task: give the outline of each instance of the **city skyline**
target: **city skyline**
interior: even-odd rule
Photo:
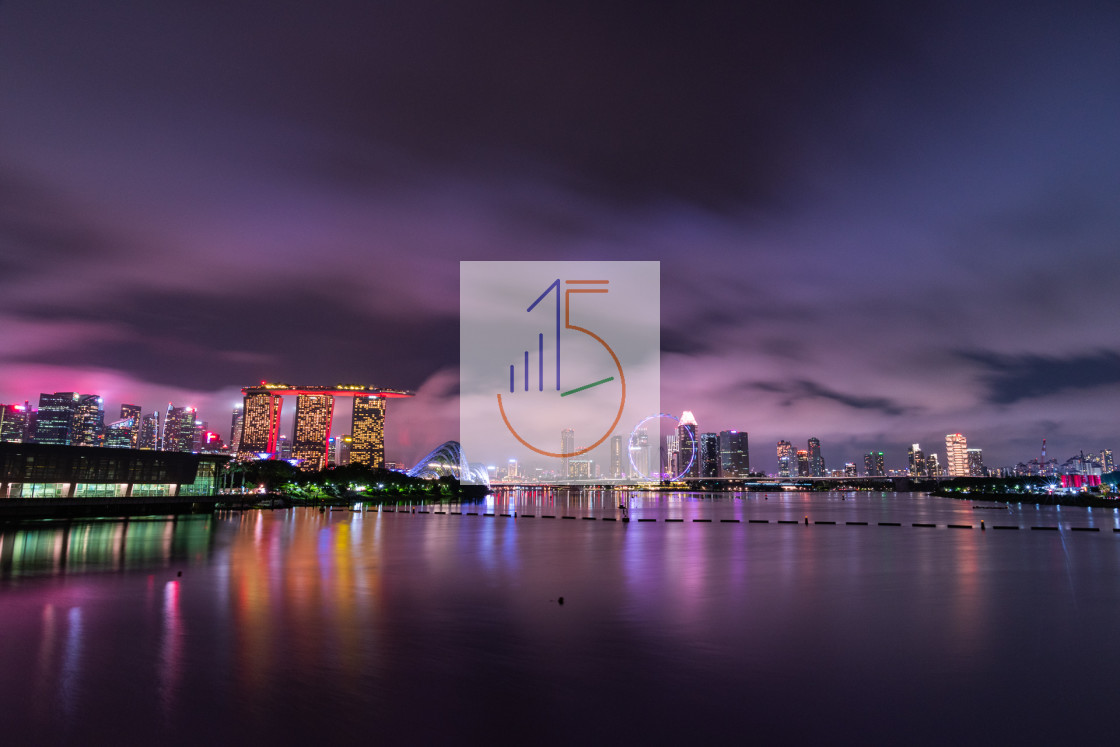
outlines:
[[[389,462],[406,467],[414,462],[386,455],[385,398],[411,397],[409,392],[350,385],[311,387],[263,383],[243,389],[245,400],[233,407],[226,452],[235,442],[247,452],[271,453],[281,459],[281,443],[288,447],[289,457],[314,470],[332,466],[341,438],[353,439],[355,461],[379,467]],[[1055,473],[1060,466],[1085,458],[1111,464],[1111,443],[1077,451],[1061,459],[1047,456],[1045,440],[1037,454],[1025,454],[1009,464],[984,464],[982,448],[969,448],[966,436],[958,433],[944,436],[944,466],[936,450],[926,451],[916,441],[902,453],[902,445],[888,444],[890,459],[882,449],[855,455],[842,450],[829,467],[821,450],[821,439],[809,436],[806,449],[796,449],[787,439],[778,439],[773,462],[755,453],[756,472],[774,476],[830,476],[852,471],[867,476],[894,474],[935,477],[976,476],[1024,467]],[[120,403],[120,421],[105,417],[102,396],[75,392],[40,393],[38,404],[46,402],[48,415],[60,397],[69,408],[65,419],[74,433],[65,439],[50,431],[67,428],[47,420],[45,435],[38,437],[38,420],[33,431],[28,431],[26,408],[38,410],[30,401],[0,404],[0,442],[17,440],[13,417],[21,433],[35,432],[34,442],[187,451],[204,433],[212,433],[225,442],[225,432],[218,426],[211,432],[209,421],[197,419],[196,407],[168,405],[164,414],[154,410],[145,414],[140,404]],[[667,468],[678,473],[689,460],[687,446],[680,462],[682,428],[696,429],[697,458],[687,477],[739,476],[751,472],[747,430],[725,429],[715,432],[700,429],[692,412],[685,410],[675,434],[662,436]],[[597,468],[605,478],[630,471],[628,457],[617,451],[631,436],[613,435],[608,444],[592,452],[586,462],[593,477]],[[332,422],[336,403],[322,391],[364,403],[349,419]],[[560,451],[575,451],[576,433],[568,427],[560,433]],[[111,443],[111,428],[126,425],[126,417],[140,426],[128,425],[127,442]],[[703,438],[712,437],[709,472],[703,472]],[[296,407],[285,416],[282,404],[283,394],[296,395]],[[557,475],[569,475],[569,459],[560,459],[554,467]],[[246,406],[251,413],[248,440],[242,443]],[[380,396],[358,397],[358,391],[377,391]],[[313,424],[301,421],[301,403]],[[94,422],[87,406],[96,401]],[[724,474],[724,464],[733,464],[732,474]],[[551,470],[548,465],[521,468]],[[649,440],[647,428],[637,431]],[[87,404],[84,416],[78,400]],[[783,454],[791,460],[783,466]]]
[[[388,381],[418,393],[396,409],[387,449],[409,462],[457,433],[457,266],[460,259],[659,259],[662,264],[662,412],[694,411],[709,432],[742,427],[762,441],[814,435],[843,462],[965,432],[990,464],[1012,464],[1036,453],[1043,438],[1059,456],[1112,447],[1120,405],[1120,356],[1115,349],[1114,249],[1120,232],[1120,146],[1117,142],[1120,10],[1103,4],[998,2],[978,8],[867,2],[849,6],[713,4],[693,13],[596,6],[547,9],[492,2],[486,12],[341,2],[273,14],[264,2],[189,10],[108,3],[85,9],[50,2],[0,5],[0,136],[0,402],[21,402],[41,392],[97,392],[109,403],[188,403],[210,424],[224,423],[245,382],[264,379]]]

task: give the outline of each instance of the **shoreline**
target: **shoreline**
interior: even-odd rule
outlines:
[[[1120,500],[1107,498],[1100,496],[1058,496],[1016,493],[978,492],[963,493],[944,491],[931,491],[929,495],[967,501],[989,501],[1005,503],[1026,503],[1034,505],[1045,505],[1092,508],[1107,508],[1120,509]]]

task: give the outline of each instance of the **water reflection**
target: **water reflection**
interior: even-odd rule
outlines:
[[[0,579],[163,567],[174,561],[205,562],[211,550],[212,518],[199,516],[91,521],[43,521],[32,525],[0,526]]]
[[[728,703],[750,703],[752,724],[783,723],[792,742],[820,742],[831,736],[821,725],[856,718],[884,725],[893,741],[906,741],[890,724],[944,724],[959,729],[968,710],[933,711],[946,691],[967,685],[991,707],[1030,716],[1030,708],[1007,696],[1030,674],[1039,681],[1066,681],[1074,670],[1098,708],[1108,696],[1114,645],[1104,640],[1085,652],[1038,648],[1039,630],[1058,636],[1109,625],[1120,607],[1120,542],[1111,534],[949,530],[943,525],[966,510],[957,502],[876,496],[666,494],[530,491],[492,498],[492,513],[598,516],[596,521],[365,512],[261,511],[174,522],[101,522],[3,531],[0,549],[7,578],[0,607],[0,697],[23,729],[39,729],[52,742],[72,726],[90,743],[117,735],[182,741],[199,734],[200,713],[228,742],[355,741],[374,725],[411,742],[470,741],[501,732],[510,741],[532,741],[540,715],[603,707],[625,714],[633,735],[664,741],[683,737],[663,715],[687,712],[689,730],[726,725]],[[608,522],[621,499],[648,517],[711,518],[712,523]],[[939,528],[844,526],[844,519],[874,522],[882,516],[908,523],[936,515]],[[113,701],[129,703],[131,722],[98,726]],[[835,516],[837,525],[778,525],[778,518]],[[575,721],[553,726],[559,742],[580,741]],[[514,702],[512,715],[489,705]],[[951,736],[934,728],[928,741]]]
[[[180,608],[180,581],[171,579],[164,586],[162,638],[160,657],[160,697],[166,711],[170,711],[174,707],[175,693],[179,683],[183,641],[183,627]]]

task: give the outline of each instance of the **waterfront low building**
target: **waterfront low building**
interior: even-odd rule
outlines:
[[[222,455],[128,449],[115,449],[23,443],[0,443],[0,498],[118,498],[164,496],[210,496],[216,492],[219,469],[230,458]]]

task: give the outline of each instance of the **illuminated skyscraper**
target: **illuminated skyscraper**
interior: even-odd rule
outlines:
[[[915,443],[908,450],[909,475],[912,477],[921,477],[925,476],[927,471],[924,453],[919,444]]]
[[[574,430],[570,428],[566,428],[561,430],[561,444],[560,453],[564,455],[571,454],[575,451],[574,440]],[[561,459],[561,467],[560,471],[561,477],[565,478],[572,477],[570,461],[570,457],[564,456]]]
[[[823,458],[821,454],[820,441],[815,437],[808,438],[808,453],[810,472],[810,476],[819,477],[824,475],[825,466]]]
[[[142,410],[141,406],[133,404],[121,404],[119,420],[132,420],[132,424],[131,428],[132,434],[132,439],[131,448],[138,448],[139,437],[141,428]]]
[[[175,407],[169,402],[164,418],[163,425],[162,450],[176,452],[191,452],[194,446],[196,429],[195,422],[196,408],[182,407]]]
[[[134,431],[139,429],[134,428],[133,421],[131,418],[124,418],[116,421],[106,426],[105,433],[104,446],[108,448],[132,448]]]
[[[719,477],[720,450],[718,433],[710,432],[700,434],[698,459],[700,463],[699,477],[706,478]]]
[[[679,472],[684,472],[683,477],[699,477],[701,469],[701,458],[698,452],[699,443],[698,438],[698,425],[692,412],[685,410],[682,414],[678,427],[679,451]]]
[[[857,477],[857,468],[855,463],[851,462],[847,462],[844,466],[844,473],[845,477]]]
[[[1102,472],[1107,473],[1115,471],[1115,465],[1112,450],[1105,449],[1100,451],[1100,459]]]
[[[292,458],[298,460],[300,469],[308,471],[317,471],[325,468],[327,463],[327,447],[333,412],[333,397],[329,395],[321,395],[299,394],[297,398],[292,442]]]
[[[344,466],[350,464],[350,453],[352,442],[352,436],[349,434],[345,434],[338,438],[337,447],[336,466]]]
[[[75,392],[57,392],[52,394],[44,393],[40,394],[35,441],[42,444],[63,445],[72,445],[74,441],[78,400],[83,396]]]
[[[983,464],[982,449],[976,448],[966,449],[966,455],[968,466],[968,475],[976,477],[982,477],[987,475],[987,471]]]
[[[99,395],[86,394],[79,395],[76,405],[74,429],[72,444],[80,446],[101,446],[103,441],[104,419],[103,400]]]
[[[142,417],[138,442],[138,449],[154,450],[158,448],[159,444],[159,428],[160,424],[158,412],[154,412]]]
[[[235,405],[233,409],[231,423],[230,450],[231,454],[236,454],[240,446],[244,420],[244,409],[243,405]]]
[[[808,450],[797,450],[796,457],[797,473],[799,477],[806,477],[811,476]]]
[[[947,466],[949,477],[960,477],[969,475],[967,451],[967,438],[963,435],[958,433],[946,435]]]
[[[24,405],[14,404],[2,404],[0,408],[0,442],[7,442],[18,443],[23,442],[28,426],[28,414],[27,409]]]
[[[780,440],[777,443],[777,454],[779,469],[779,477],[792,477],[794,468],[794,454],[791,442]]]
[[[620,435],[614,435],[610,441],[610,470],[609,474],[611,478],[622,478],[629,469],[628,463],[624,461],[623,442],[623,437]]]
[[[380,396],[363,396],[354,397],[352,425],[352,438],[350,456],[350,463],[363,464],[376,469],[383,468],[385,464],[384,453],[384,428],[386,400]]]
[[[624,468],[628,474],[633,470],[637,473],[632,476],[640,479],[640,476],[652,477],[650,473],[650,449],[648,429],[638,429],[631,439],[629,445],[629,461]]]
[[[939,463],[938,455],[935,451],[926,457],[926,470],[928,477],[935,478],[941,477],[941,467]]]
[[[884,454],[881,452],[869,452],[864,456],[865,472],[866,476],[871,477],[880,477],[885,476]]]
[[[259,391],[254,389],[245,394],[243,412],[243,428],[238,453],[240,459],[255,459],[260,454],[276,454],[280,420],[283,400],[282,396],[268,391]]]
[[[720,477],[745,477],[749,475],[750,469],[749,456],[748,433],[744,431],[720,431]]]
[[[569,477],[573,479],[590,479],[592,475],[592,460],[584,459],[569,459],[569,468],[570,472]]]

